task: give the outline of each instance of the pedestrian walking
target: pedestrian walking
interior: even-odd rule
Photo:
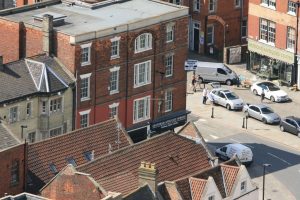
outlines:
[[[193,73],[192,80],[192,89],[195,93],[196,91],[196,79],[194,74]]]
[[[264,89],[262,89],[261,97],[261,101],[262,103],[265,97],[265,94]]]
[[[201,103],[206,104],[207,98],[207,89],[205,88],[204,87],[202,95],[203,97],[203,102]]]

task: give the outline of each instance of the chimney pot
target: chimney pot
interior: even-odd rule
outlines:
[[[138,170],[139,179],[139,183],[140,187],[146,184],[148,184],[154,194],[156,194],[157,186],[157,170],[155,166],[155,163],[153,163],[142,161],[140,166]]]

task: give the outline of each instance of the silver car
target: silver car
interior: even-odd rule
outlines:
[[[225,107],[229,110],[233,109],[236,110],[242,110],[243,108],[243,100],[237,96],[234,92],[232,92],[229,90],[228,89],[216,88],[217,89],[213,89],[210,93],[211,98],[215,104],[217,104],[221,105]]]
[[[246,115],[246,116],[254,118],[259,120],[266,124],[273,124],[280,123],[281,120],[279,115],[277,114],[270,108],[269,107],[262,104],[250,105],[252,104],[246,104],[244,107],[244,111]]]

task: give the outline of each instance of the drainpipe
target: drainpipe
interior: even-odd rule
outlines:
[[[129,66],[129,45],[128,47],[129,41],[128,43],[129,37],[128,33],[129,31],[129,26],[127,23],[126,39],[126,45],[127,49],[126,54],[126,77],[125,81],[126,79],[125,86],[125,123],[124,127],[127,128],[127,124],[128,120],[127,121],[128,115],[127,117],[128,113],[128,104],[127,106],[128,102],[128,82]]]

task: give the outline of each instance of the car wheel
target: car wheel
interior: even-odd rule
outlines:
[[[201,84],[203,83],[203,78],[200,77],[198,80],[198,83]]]
[[[231,106],[228,104],[227,103],[226,108],[227,110],[231,110]]]
[[[219,153],[215,153],[216,156],[219,157],[220,157],[220,154]]]
[[[272,95],[270,98],[270,101],[275,102],[275,99]]]
[[[226,79],[226,85],[230,86],[231,84],[232,86],[232,82],[229,78],[227,81]]]
[[[258,93],[256,89],[254,89],[253,92],[254,95],[258,95]]]
[[[281,125],[280,124],[280,129],[283,133],[285,131],[284,127]]]
[[[264,118],[263,117],[262,122],[265,124],[267,124],[267,120]]]

